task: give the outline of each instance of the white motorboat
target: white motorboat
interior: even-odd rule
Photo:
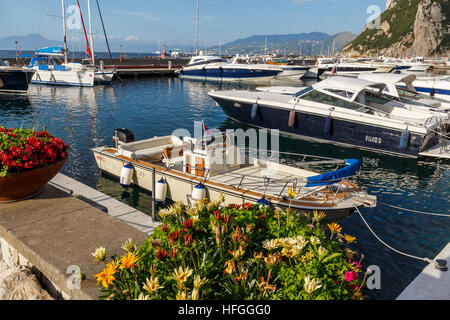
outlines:
[[[337,75],[346,75],[353,76],[364,73],[385,72],[389,72],[393,70],[393,67],[378,64],[362,62],[353,62],[345,61],[338,59],[323,58],[319,58],[317,64],[318,70],[324,70],[323,74],[324,76]]]
[[[410,108],[418,108],[423,109],[424,107],[431,112],[448,112],[450,109],[450,102],[418,92],[415,88],[413,84],[417,76],[413,74],[397,74],[389,73],[385,74],[376,74],[362,74],[358,76],[358,78],[377,82],[382,82],[386,84],[386,86],[383,93],[387,94],[396,100],[406,104]]]
[[[450,102],[450,76],[446,76],[424,77],[417,77],[412,84],[417,91],[424,94],[428,94],[429,96],[445,100]]]
[[[250,90],[212,91],[208,93],[230,118],[263,128],[278,129],[284,133],[307,139],[350,146],[410,157],[420,157],[428,150],[438,148],[443,157],[450,157],[448,138],[448,113],[438,112],[432,113],[425,109],[405,107],[405,104],[383,94],[385,83],[345,77],[334,76],[297,92],[293,95]]]
[[[267,80],[271,80],[283,71],[283,69],[276,66],[261,64],[246,64],[230,63],[224,58],[213,56],[196,56],[191,58],[191,59],[187,66],[183,67],[176,71],[176,73],[180,78],[189,79],[193,79],[205,81],[230,82],[266,81]]]
[[[355,183],[349,180],[357,173],[360,166],[359,161],[354,159],[341,160],[331,159],[321,159],[320,163],[337,165],[342,164],[344,167],[324,174],[320,174],[307,169],[289,166],[275,162],[249,157],[234,144],[234,135],[229,133],[213,136],[206,136],[199,139],[188,137],[181,139],[175,136],[156,137],[140,141],[128,142],[135,139],[128,129],[116,129],[114,139],[116,146],[111,148],[106,146],[92,149],[97,163],[101,170],[120,178],[122,186],[133,184],[153,192],[157,202],[169,199],[187,204],[201,199],[217,200],[223,194],[226,204],[236,204],[241,205],[248,202],[274,206],[285,209],[289,208],[309,211],[314,210],[324,211],[330,219],[342,217],[352,212],[355,206],[376,206],[376,197],[369,195]],[[307,166],[308,160],[302,164]]]

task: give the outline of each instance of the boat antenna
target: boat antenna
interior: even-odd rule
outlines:
[[[66,26],[65,7],[65,2],[66,1],[62,0],[62,13],[63,25],[64,43],[63,53],[64,55],[64,63],[66,64],[68,63],[67,54],[68,49],[67,48],[67,37],[66,32],[67,34]]]
[[[110,49],[109,42],[107,37],[105,28],[101,12],[98,0],[96,0],[96,2],[100,17],[104,34],[108,50],[108,52],[110,59],[111,63],[113,63],[112,55]]]
[[[199,39],[198,41],[199,37],[199,0],[197,0],[197,7],[196,24],[196,55],[198,55],[198,45]]]

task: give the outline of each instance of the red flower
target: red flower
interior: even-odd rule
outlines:
[[[161,249],[157,251],[156,256],[159,260],[163,260],[165,259],[167,255],[167,251],[162,249]]]
[[[358,274],[354,271],[347,271],[344,275],[345,281],[350,282],[358,278]]]
[[[214,217],[218,222],[221,218],[221,214],[219,210],[215,210],[213,214]]]
[[[169,234],[169,239],[173,241],[174,241],[178,240],[179,236],[179,231],[174,231]]]
[[[183,222],[183,227],[187,228],[185,229],[190,229],[192,227],[193,221],[190,219],[188,219]]]
[[[193,241],[192,235],[188,234],[189,235],[185,235],[183,239],[184,243],[186,247],[190,247],[191,243],[192,245],[192,239]]]

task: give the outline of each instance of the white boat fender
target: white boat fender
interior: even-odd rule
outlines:
[[[167,184],[163,177],[156,183],[155,188],[155,201],[159,202],[163,202],[166,200],[167,188]]]
[[[406,128],[407,129],[403,130],[401,134],[399,148],[403,151],[407,149],[409,140],[410,134],[409,130]]]
[[[204,185],[201,182],[193,187],[192,194],[192,199],[196,201],[200,201],[204,199],[206,194],[206,190]]]
[[[121,170],[120,181],[120,185],[125,188],[130,186],[133,173],[134,169],[131,163],[127,163],[129,164],[124,165]]]
[[[257,114],[258,109],[258,105],[259,104],[255,103],[252,105],[251,114],[252,119],[256,119],[255,118]]]

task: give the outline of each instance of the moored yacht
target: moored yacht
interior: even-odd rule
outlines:
[[[226,204],[243,204],[247,202],[273,206],[284,209],[290,208],[309,211],[316,210],[325,212],[329,220],[343,217],[354,211],[357,206],[376,206],[376,197],[368,194],[353,180],[360,168],[360,162],[356,159],[322,159],[318,161],[313,156],[304,162],[306,155],[301,155],[302,162],[296,163],[301,167],[295,167],[268,160],[247,156],[234,142],[234,135],[229,133],[197,138],[170,136],[156,137],[135,142],[131,131],[127,129],[115,129],[114,141],[117,144],[113,147],[99,147],[92,149],[98,166],[101,170],[120,178],[120,182],[124,187],[134,184],[152,192],[156,201],[163,201],[169,199],[187,204],[203,199],[216,200],[223,196]],[[307,163],[311,160],[319,164],[337,166],[336,170],[320,174],[309,169]]]
[[[450,101],[450,76],[446,76],[436,77],[418,77],[414,80],[413,85],[416,90],[421,93],[428,94],[429,96]]]
[[[0,60],[0,93],[23,93],[27,92],[30,83],[32,78],[35,71],[20,67],[14,67],[10,66],[6,63]]]
[[[283,71],[283,69],[277,66],[260,64],[257,65],[251,64],[229,63],[226,59],[216,56],[193,56],[188,65],[179,69],[176,73],[180,78],[189,79],[194,79],[206,81],[232,82],[253,81],[262,81],[272,79]]]
[[[64,50],[62,47],[52,47],[39,49],[31,60],[28,68],[35,70],[35,73],[31,81],[32,83],[37,84],[57,85],[78,86],[84,86],[93,87],[95,76],[95,69],[76,62],[66,62],[59,61],[61,57],[65,57]]]
[[[258,91],[241,90],[225,91],[212,91],[208,93],[230,118],[259,127],[278,129],[282,132],[303,138],[384,152],[408,157],[429,156],[437,149],[440,157],[450,158],[447,136],[448,124],[448,114],[431,114],[426,110],[407,109],[403,103],[383,95],[382,90],[386,87],[385,83],[345,77],[334,76],[306,88],[292,95]]]

